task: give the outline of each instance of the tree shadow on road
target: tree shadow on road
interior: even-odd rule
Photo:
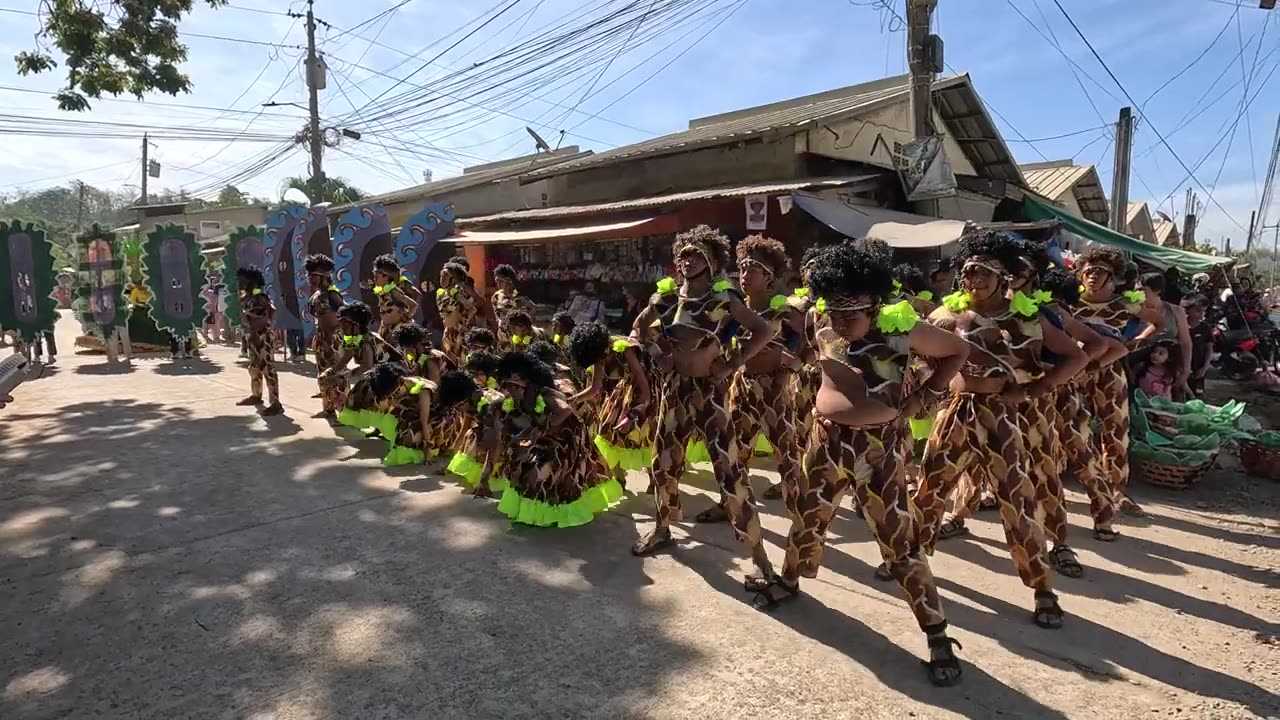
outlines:
[[[87,402],[6,417],[0,429],[33,428],[31,441],[0,447],[5,476],[0,482],[0,630],[6,646],[0,669],[7,685],[0,712],[5,718],[299,715],[322,717],[629,717],[696,711],[698,698],[664,696],[664,688],[697,666],[696,638],[674,638],[663,622],[674,612],[668,602],[636,594],[642,565],[595,539],[620,534],[629,523],[608,516],[579,531],[513,529],[490,502],[439,493],[402,494],[376,464],[337,463],[345,448],[331,438],[280,438],[247,408],[203,418],[183,408],[144,402]]]

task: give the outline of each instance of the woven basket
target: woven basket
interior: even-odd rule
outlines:
[[[1272,448],[1250,440],[1239,440],[1238,445],[1238,450],[1241,463],[1247,473],[1253,476],[1275,480],[1280,480],[1280,448]]]
[[[1216,455],[1208,461],[1202,464],[1195,466],[1164,465],[1146,459],[1134,458],[1132,468],[1141,478],[1149,484],[1176,489],[1187,489],[1199,483],[1216,460]]]

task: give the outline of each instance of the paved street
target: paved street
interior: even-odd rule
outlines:
[[[750,609],[739,582],[749,563],[725,526],[685,526],[674,552],[641,562],[626,551],[651,516],[649,496],[637,494],[587,527],[561,531],[512,527],[490,502],[465,497],[454,483],[407,469],[382,470],[380,441],[349,440],[312,415],[319,407],[311,369],[291,365],[281,375],[288,417],[265,420],[233,403],[247,394],[247,377],[232,348],[214,347],[205,363],[140,358],[124,373],[97,356],[71,354],[74,323],[59,325],[62,356],[49,377],[25,384],[0,420],[0,718],[658,718],[1153,717],[1229,718],[1280,715],[1280,591],[1280,486],[1223,469],[1197,490],[1181,493],[1136,487],[1152,519],[1123,525],[1121,542],[1109,546],[1091,539],[1084,495],[1071,492],[1072,532],[1088,575],[1080,580],[1057,579],[1068,618],[1062,632],[1040,631],[1028,620],[1032,594],[1018,582],[993,515],[980,515],[970,539],[947,542],[932,561],[967,672],[959,688],[933,689],[918,664],[925,645],[895,587],[871,578],[878,554],[864,525],[846,509],[836,521],[824,571],[802,599],[769,616]],[[781,564],[787,526],[779,502],[769,502],[766,523],[772,556]],[[686,507],[695,512],[710,501],[711,473],[702,468],[688,477]],[[774,473],[755,470],[759,490]]]

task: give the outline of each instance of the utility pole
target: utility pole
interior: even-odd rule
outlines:
[[[931,89],[937,67],[941,65],[941,39],[930,34],[932,15],[938,0],[906,0],[907,38],[908,64],[911,76],[910,106],[912,139],[919,139],[933,135],[931,116]]]
[[[306,67],[306,75],[309,97],[309,134],[311,161],[311,179],[314,191],[323,186],[324,176],[322,165],[323,146],[320,125],[318,102],[318,84],[321,70],[317,59],[315,43],[315,32],[316,24],[313,12],[314,0],[308,0],[308,8],[306,14],[307,52]]]
[[[1198,198],[1192,190],[1188,189],[1186,192],[1184,210],[1184,222],[1182,235],[1183,245],[1195,251],[1197,245],[1195,241],[1195,236],[1197,227],[1198,205]]]
[[[141,185],[140,183],[141,196],[139,204],[144,205],[148,204],[148,176],[149,172],[148,153],[148,147],[149,143],[147,134],[145,132],[142,141],[141,168]]]
[[[1247,253],[1251,250],[1256,220],[1257,210],[1251,212],[1250,224],[1249,226],[1248,235],[1246,239],[1246,248],[1245,252]]]
[[[1115,134],[1115,155],[1113,171],[1113,183],[1111,228],[1119,232],[1127,235],[1127,219],[1133,122],[1132,109],[1128,106],[1121,108]]]
[[[86,187],[84,181],[76,180],[75,182],[78,187],[78,201],[76,225],[77,233],[82,229],[84,208],[86,192]]]

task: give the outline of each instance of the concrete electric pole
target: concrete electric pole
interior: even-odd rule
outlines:
[[[932,15],[938,0],[906,0],[907,38],[908,65],[911,76],[910,106],[912,139],[919,139],[933,135],[931,116],[931,88],[935,75],[942,63],[942,46],[941,39],[930,33]]]
[[[1182,241],[1184,246],[1194,251],[1197,247],[1196,240],[1196,236],[1198,209],[1198,198],[1190,188],[1186,192],[1184,210],[1184,222],[1182,234]]]
[[[313,12],[313,0],[308,0],[308,9],[305,16],[306,20],[307,46],[306,75],[309,97],[309,136],[311,160],[311,179],[313,186],[317,190],[323,186],[324,174],[322,165],[323,139],[321,134],[318,104],[318,87],[320,80],[321,69],[317,58],[315,44],[315,32],[316,24]]]
[[[1113,171],[1113,182],[1111,227],[1118,232],[1127,234],[1127,219],[1133,122],[1132,109],[1124,106],[1120,111],[1115,136],[1115,155]]]
[[[148,203],[148,175],[149,171],[148,152],[149,141],[146,132],[142,140],[141,169],[141,180],[140,189],[141,195],[139,205],[145,205]]]

